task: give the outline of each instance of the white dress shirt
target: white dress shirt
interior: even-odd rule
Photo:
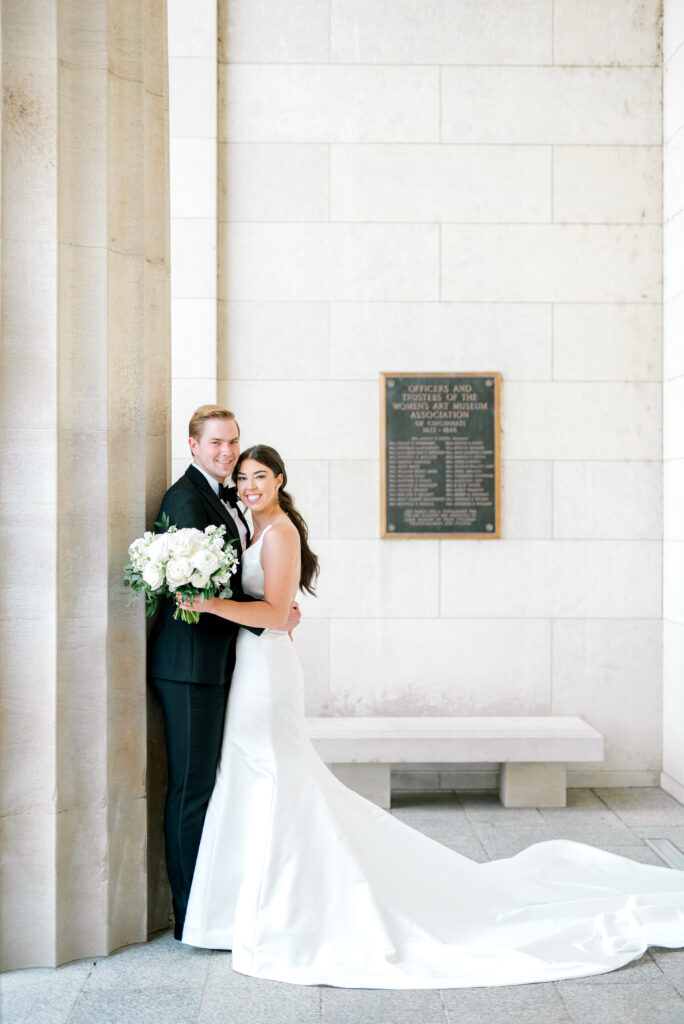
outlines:
[[[238,513],[237,509],[231,506],[225,501],[219,498],[235,523],[238,531],[242,551],[244,551],[247,545],[247,530]],[[204,471],[200,466],[193,462],[196,469],[203,475],[210,485],[218,498],[220,483],[212,476]]]

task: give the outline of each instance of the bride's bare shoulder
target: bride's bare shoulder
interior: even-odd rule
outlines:
[[[299,548],[300,539],[298,530],[292,521],[286,515],[276,520],[268,531],[264,534],[264,545],[273,548]]]

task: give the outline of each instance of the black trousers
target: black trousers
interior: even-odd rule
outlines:
[[[165,815],[165,844],[168,876],[172,894],[177,938],[183,924],[207,806],[214,786],[220,751],[228,689],[226,685],[209,685],[186,683],[156,678],[151,681],[160,699],[164,715],[168,765],[168,788]]]

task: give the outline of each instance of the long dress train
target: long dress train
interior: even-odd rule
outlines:
[[[240,633],[217,781],[207,813],[182,940],[191,945],[233,951],[233,968],[244,974],[294,983],[373,988],[442,988],[519,984],[596,974],[615,969],[640,956],[649,945],[684,946],[684,872],[637,863],[589,846],[564,840],[535,844],[513,858],[479,864],[421,835],[344,786],[330,773],[314,752],[305,733],[302,674],[295,649],[287,634],[266,630],[260,638],[244,630]],[[244,554],[242,580],[246,593],[263,598],[263,573],[259,560],[261,539]]]

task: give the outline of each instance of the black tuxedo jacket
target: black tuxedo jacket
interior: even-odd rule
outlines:
[[[229,681],[234,665],[235,647],[239,626],[227,620],[211,614],[201,614],[198,624],[188,624],[179,619],[174,621],[175,601],[166,599],[152,629],[148,646],[148,670],[151,677],[181,682],[220,685]],[[240,540],[235,522],[202,473],[191,464],[183,476],[171,486],[164,496],[158,518],[166,512],[171,524],[179,528],[192,527],[203,530],[208,525],[226,525],[225,541],[236,540],[236,552],[241,556]],[[246,599],[240,584],[240,566],[231,579],[230,585],[235,600]],[[258,634],[262,629],[253,629]]]

